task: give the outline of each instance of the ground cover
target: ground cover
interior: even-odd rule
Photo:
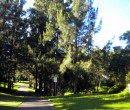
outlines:
[[[1,93],[0,91],[0,110],[12,110],[20,104],[21,104],[22,100],[23,102],[23,97],[21,96],[16,96],[9,94],[5,93]]]
[[[49,97],[49,98],[53,103],[56,110],[87,110],[91,109],[90,110],[94,109],[96,110],[100,109],[101,110],[105,109],[106,110],[106,109],[110,110],[114,109],[119,110],[126,110],[130,109],[130,96],[128,96],[130,95],[121,97],[117,94],[109,94],[105,95],[105,94],[103,95],[75,95],[55,97]]]
[[[20,83],[18,82],[13,84],[13,89],[11,93],[11,94],[0,92],[0,110],[14,110],[17,106],[23,102],[24,98],[25,97],[21,96],[12,95],[13,93],[14,95],[16,90],[17,92],[20,87],[21,86],[25,84],[24,82]],[[2,82],[0,85],[1,88],[5,86],[4,85]]]

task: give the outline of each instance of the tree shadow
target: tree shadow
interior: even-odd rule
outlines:
[[[29,92],[31,91],[27,92],[29,91],[24,91],[10,90],[6,89],[2,87],[0,87],[0,92],[6,93],[11,95],[18,96],[39,96],[41,95],[34,92]]]
[[[87,95],[89,96],[85,95],[87,96],[69,96],[64,98],[62,97],[56,97],[58,98],[58,102],[60,103],[55,102],[58,104],[55,104],[55,106],[57,109],[58,110],[63,110],[61,109],[70,110],[94,110],[92,109],[99,110],[107,110],[105,109],[109,110],[113,109],[124,110],[124,109],[126,110],[130,109],[130,107],[126,106],[122,106],[121,108],[121,106],[117,107],[116,105],[116,107],[110,106],[106,106],[109,105],[116,104],[121,102],[126,103],[128,103],[130,101],[129,97],[127,98],[118,98],[115,96],[114,98],[114,95],[110,96],[112,95],[108,95],[104,96],[106,95],[103,96],[99,95],[99,97],[95,95]],[[51,100],[56,100],[56,98],[55,98]],[[110,99],[107,99],[108,98]]]
[[[1,101],[0,106],[0,110],[13,110],[17,107],[13,106],[13,103],[19,103],[24,102],[28,99],[26,98],[33,97],[40,97],[40,95],[35,93],[35,92],[21,91],[17,91],[13,90],[9,91],[6,89],[2,89],[4,88],[0,89],[1,93],[0,94],[0,103]]]
[[[10,94],[0,93],[0,110],[14,110],[16,107],[15,108],[16,104],[14,103],[19,103],[23,101],[24,100],[23,97],[15,96]]]
[[[4,106],[0,106],[0,110],[14,110],[15,108],[16,107]]]

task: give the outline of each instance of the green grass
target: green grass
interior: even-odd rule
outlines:
[[[35,92],[35,89],[31,88],[28,88],[27,91],[30,92]]]
[[[56,110],[93,110],[91,109],[95,110],[99,109],[100,110],[106,109],[111,110],[111,109],[122,110],[126,110],[130,109],[130,96],[124,97],[119,97],[119,95],[114,94],[112,95],[109,94],[105,95],[74,95],[58,97],[49,97],[49,98],[53,103]]]
[[[23,96],[17,96],[5,93],[0,92],[0,110],[14,110],[17,106],[23,102],[24,98]],[[20,82],[22,83],[16,82],[18,83],[14,83],[13,86],[13,90],[18,91],[19,87],[22,85],[27,84],[24,82]],[[4,86],[2,82],[0,86],[3,87]]]
[[[18,88],[25,83],[23,82],[19,83],[21,82],[16,82],[14,83],[13,84],[13,90],[19,91],[18,90]],[[4,87],[4,83],[2,81],[0,84],[0,87],[4,88],[2,87]],[[7,89],[7,83],[5,84],[6,86]]]
[[[4,93],[1,93],[0,91],[0,110],[13,110],[14,109],[22,102],[24,98],[20,96],[16,96]]]
[[[23,82],[19,83],[21,82],[15,82],[17,83],[13,83],[13,90],[19,91],[18,90],[21,85],[25,85],[24,84]]]

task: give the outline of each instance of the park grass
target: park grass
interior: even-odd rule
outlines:
[[[55,110],[102,110],[106,109],[110,110],[114,109],[119,110],[126,110],[130,109],[130,97],[129,95],[121,97],[117,94],[110,94],[98,95],[94,94],[96,95],[78,95],[62,96],[52,97],[48,97],[52,102],[54,104]]]
[[[28,84],[30,82],[28,81],[20,81],[22,82],[18,82],[14,83],[13,91],[14,90],[18,90],[20,86],[25,85],[23,84]],[[33,87],[29,88],[28,86],[27,91],[30,92],[35,92],[35,89]]]
[[[19,96],[13,95],[6,93],[0,92],[0,110],[13,110],[19,105],[23,102],[24,98],[24,96]],[[15,82],[17,83],[13,83],[13,87],[12,91],[18,91],[19,87],[27,83],[25,82]],[[1,83],[1,87],[4,87],[3,84],[4,83]]]
[[[14,82],[13,85],[13,89],[12,90],[18,91],[18,90],[20,86],[25,84],[25,82]],[[2,81],[0,84],[1,89],[2,88],[4,87],[4,83]],[[7,89],[7,83],[5,84],[6,86]]]
[[[35,89],[33,88],[28,88],[27,91],[30,92],[35,92]]]
[[[21,96],[16,96],[9,94],[0,92],[0,110],[12,110],[16,108],[19,104],[21,104],[24,98]]]
[[[18,91],[19,87],[25,84],[24,82],[16,82],[14,83],[13,84],[13,90]]]

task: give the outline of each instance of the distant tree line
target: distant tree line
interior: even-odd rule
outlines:
[[[12,83],[20,76],[20,72],[24,71],[23,77],[30,78],[30,73],[34,78],[34,82],[35,92],[42,93],[47,96],[48,95],[53,95],[54,88],[53,77],[58,76],[57,88],[58,94],[63,94],[68,91],[71,91],[75,93],[92,91],[94,92],[98,91],[98,87],[105,86],[111,87],[118,83],[125,84],[128,80],[130,76],[126,74],[130,72],[130,31],[123,34],[120,38],[122,40],[127,40],[127,45],[124,49],[120,46],[114,47],[114,51],[111,50],[112,41],[109,41],[102,49],[93,46],[93,35],[99,32],[102,26],[102,20],[100,21],[98,26],[96,26],[96,22],[98,13],[98,8],[93,7],[93,0],[53,0],[35,0],[33,8],[30,8],[27,12],[23,10],[23,7],[26,2],[25,0],[0,0],[0,81],[8,84],[8,88],[9,92],[12,88]]]

